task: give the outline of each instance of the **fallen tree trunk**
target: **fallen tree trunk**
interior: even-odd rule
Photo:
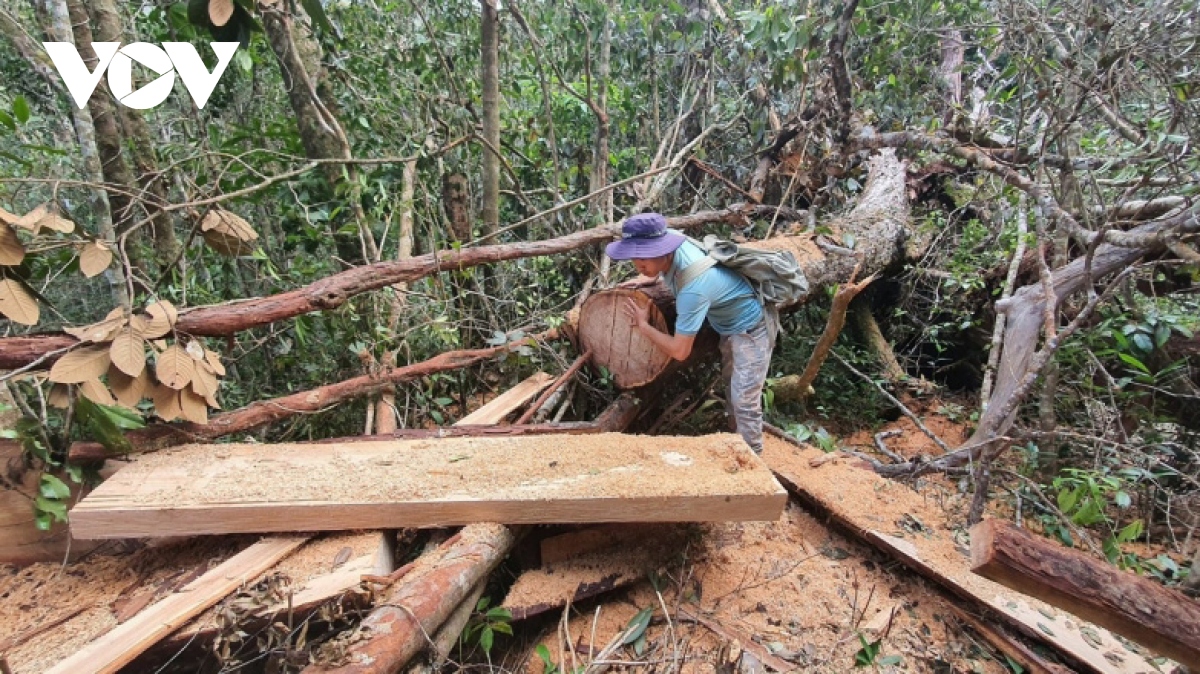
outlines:
[[[1119,569],[1076,550],[1068,549],[1042,538],[1035,537],[1006,522],[987,519],[971,528],[971,565],[974,572],[1027,595],[1036,596],[1058,607],[1136,641],[1154,652],[1170,657],[1189,667],[1200,667],[1200,604],[1151,580]]]
[[[905,188],[905,167],[892,150],[886,148],[872,158],[868,178],[858,204],[847,214],[824,223],[830,235],[809,232],[745,244],[746,248],[787,251],[793,254],[801,266],[813,292],[821,288],[850,281],[855,272],[870,276],[881,273],[915,253],[904,249],[910,237],[907,227],[909,208]],[[647,359],[631,357],[626,354],[658,353],[657,348],[642,335],[625,327],[628,322],[621,312],[621,302],[601,302],[596,295],[582,308],[579,322],[581,343],[589,346],[613,341],[612,333],[618,330],[623,348],[594,349],[593,364],[608,368],[617,382],[634,381],[640,385],[662,376],[670,364],[668,358],[654,364],[654,376],[646,376]],[[673,298],[660,284],[636,288],[649,296],[666,316],[674,316]],[[713,351],[697,345],[686,363],[699,363],[711,358]]]
[[[301,288],[269,296],[189,309],[180,312],[175,331],[195,336],[225,336],[313,312],[335,309],[357,295],[401,283],[410,282],[445,271],[456,271],[480,265],[524,258],[567,253],[590,245],[607,242],[620,233],[617,224],[606,224],[587,230],[548,240],[446,250],[401,260],[380,262],[353,268],[317,281]],[[0,338],[0,370],[15,370],[36,363],[48,367],[60,354],[53,353],[79,343],[74,337],[59,332],[27,336]],[[769,206],[735,206],[719,211],[709,211],[667,219],[671,227],[685,229],[716,223],[742,224],[748,218],[767,217],[779,210]]]
[[[848,455],[826,454],[797,442],[784,434],[772,432],[764,436],[763,457],[781,483],[807,508],[844,532],[888,554],[908,568],[926,578],[973,613],[1009,625],[1027,637],[1042,642],[1069,660],[1073,671],[1086,671],[1098,674],[1140,674],[1151,670],[1144,659],[1105,630],[1056,612],[1038,599],[1010,592],[995,583],[972,573],[967,558],[959,552],[946,522],[931,527],[922,522],[921,533],[913,535],[885,533],[896,529],[879,530],[880,523],[892,522],[905,513],[922,513],[923,495],[905,488],[889,488],[885,478],[871,471],[868,464]],[[838,486],[853,482],[865,493],[878,493],[875,499],[845,499]],[[1161,671],[1170,671],[1171,662],[1161,666]],[[1034,663],[1020,662],[1032,672]]]
[[[490,348],[446,352],[427,360],[375,374],[364,375],[337,383],[268,400],[257,401],[242,408],[214,416],[206,425],[190,422],[154,425],[128,432],[125,436],[136,451],[147,451],[190,442],[204,442],[256,428],[299,414],[314,413],[349,400],[377,393],[394,384],[417,379],[436,373],[465,367],[506,352],[530,341],[537,342],[556,338],[556,332],[550,331],[523,340]],[[76,442],[70,447],[69,458],[74,461],[96,460],[114,455],[97,442]]]
[[[514,534],[505,526],[493,524],[478,524],[465,527],[456,541],[432,569],[416,578],[397,583],[359,627],[359,632],[367,637],[349,647],[345,655],[346,664],[330,667],[314,664],[302,670],[309,674],[336,672],[343,674],[390,674],[395,672],[429,643],[428,635],[434,634],[477,584],[502,560],[514,543]]]

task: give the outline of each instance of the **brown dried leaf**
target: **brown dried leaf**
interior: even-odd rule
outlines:
[[[69,395],[69,389],[68,385],[62,384],[53,384],[48,397],[48,404],[53,407],[60,409],[66,409],[69,405],[70,400]]]
[[[95,403],[112,406],[117,403],[105,385],[97,379],[89,379],[79,384],[79,390],[82,395]]]
[[[118,331],[113,340],[110,349],[110,356],[113,365],[122,372],[131,377],[137,377],[145,368],[146,360],[144,339],[131,327]]]
[[[0,313],[12,321],[24,325],[32,326],[36,324],[40,315],[38,305],[34,297],[19,283],[15,279],[0,279]]]
[[[191,383],[192,389],[199,395],[203,397],[208,398],[215,395],[219,386],[218,378],[207,368],[207,363],[201,362],[197,368]]]
[[[0,265],[9,266],[14,266],[20,264],[25,255],[25,250],[24,246],[10,225],[4,222],[0,222]]]
[[[50,213],[38,222],[38,226],[62,233],[72,233],[76,227],[74,222],[55,213]]]
[[[151,382],[148,370],[144,368],[136,377],[131,377],[113,366],[108,369],[108,382],[118,404],[131,409],[135,408],[142,398],[146,395]]]
[[[95,343],[106,342],[111,340],[115,332],[125,326],[126,321],[123,316],[118,313],[117,317],[111,318],[83,327],[63,328],[64,332],[73,336],[82,341]]]
[[[50,380],[59,383],[81,383],[90,379],[97,379],[107,371],[111,362],[108,344],[98,344],[75,349],[62,357],[52,366],[49,376]]]
[[[178,318],[178,313],[176,309],[169,301],[159,300],[148,305],[145,312],[151,317],[143,334],[146,339],[152,339],[164,336],[172,330]]]
[[[159,384],[151,384],[152,387],[150,393],[153,401],[156,414],[165,421],[171,421],[179,418],[182,413],[179,391]]]
[[[86,277],[91,278],[105,271],[113,261],[113,253],[103,241],[95,241],[84,245],[79,255],[79,264],[80,270]]]
[[[14,226],[22,228],[31,231],[35,236],[41,228],[41,222],[50,212],[44,203],[10,224]]]
[[[226,373],[226,369],[220,361],[220,355],[216,352],[209,350],[205,350],[205,360],[211,367],[214,373],[220,376],[224,376]]]
[[[255,248],[252,242],[258,239],[258,234],[243,218],[229,211],[213,210],[208,213],[201,222],[201,230],[207,244],[221,254],[232,257],[251,254]]]
[[[222,408],[217,399],[215,393],[211,395],[204,396],[204,400],[209,407],[220,410]]]
[[[203,398],[189,389],[180,390],[181,411],[183,418],[194,423],[201,424],[206,424],[208,420],[208,413],[207,406]]]
[[[221,27],[226,25],[234,12],[234,4],[233,0],[209,0],[208,7],[208,11],[210,20],[216,27]]]
[[[168,387],[177,390],[183,389],[193,378],[195,371],[195,361],[180,347],[176,344],[169,347],[164,351],[156,355],[156,374],[159,382]]]

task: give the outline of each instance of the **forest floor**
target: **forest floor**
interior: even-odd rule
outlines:
[[[644,608],[655,609],[643,641],[606,651],[604,657],[633,663],[639,671],[665,671],[672,662],[685,672],[761,671],[762,659],[807,672],[853,672],[857,661],[882,671],[935,672],[1007,672],[1006,659],[962,623],[940,591],[880,551],[843,535],[824,518],[791,501],[778,521],[680,525],[674,537],[652,532],[658,549],[640,558],[631,546],[600,553],[598,564],[620,564],[622,558],[640,568],[641,579],[626,588],[542,616],[513,622],[515,637],[499,637],[487,659],[477,647],[451,655],[466,658],[462,667],[485,668],[487,660],[503,670],[546,674],[604,665],[596,659]],[[14,673],[39,672],[246,546],[254,537],[228,536],[142,542],[110,542],[71,564],[43,563],[22,568],[0,567],[0,652]],[[767,462],[790,461],[803,468],[805,483],[848,511],[867,515],[877,530],[899,537],[920,537],[948,557],[966,554],[963,526],[970,502],[953,481],[936,476],[911,483],[883,480],[848,455],[823,455],[767,437]],[[366,534],[320,536],[258,580],[256,587],[278,586],[282,576],[296,581],[329,571],[370,550]],[[903,430],[887,444],[900,455],[933,454],[937,448],[904,417],[881,430]],[[535,582],[532,592],[557,601],[568,562],[560,569],[543,563],[544,584]],[[928,414],[924,422],[949,443],[965,439],[967,430],[959,421]],[[190,657],[158,671],[221,671],[222,661],[211,653],[200,660]],[[227,602],[206,613],[202,620],[226,622],[225,637],[236,630]],[[842,439],[845,447],[865,450],[873,445],[873,433],[863,432]],[[247,657],[239,671],[287,671]],[[125,671],[157,671],[135,661]],[[349,624],[346,613],[333,612],[340,627]],[[524,570],[510,562],[510,579]],[[251,601],[244,592],[230,601]]]

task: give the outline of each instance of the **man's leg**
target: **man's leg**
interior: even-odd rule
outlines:
[[[721,370],[720,375],[725,395],[724,406],[726,414],[726,422],[728,430],[735,431],[737,427],[736,416],[730,393],[732,389],[732,380],[734,369],[734,363],[729,336],[720,336],[719,343],[721,358]]]
[[[732,373],[727,396],[737,423],[738,432],[755,453],[761,453],[763,416],[762,407],[762,391],[769,368],[772,349],[771,335],[765,322],[761,322],[748,333],[728,336],[730,360],[722,365],[731,369]]]

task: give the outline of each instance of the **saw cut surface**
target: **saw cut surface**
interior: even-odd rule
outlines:
[[[480,522],[527,523],[708,521],[773,520],[781,513],[787,495],[764,464],[735,434],[694,437],[634,436],[614,433],[579,436],[552,435],[509,438],[450,438],[431,440],[357,442],[344,444],[190,445],[141,457],[101,485],[70,512],[72,532],[79,538],[112,538],[253,532],[309,531],[440,526]]]
[[[619,388],[626,389],[641,386],[655,379],[669,364],[671,359],[631,325],[622,308],[630,297],[641,306],[649,306],[651,324],[661,331],[667,331],[666,321],[662,313],[646,294],[635,290],[615,289],[593,294],[580,309],[579,333],[583,351],[592,350],[592,364],[608,368]]]

